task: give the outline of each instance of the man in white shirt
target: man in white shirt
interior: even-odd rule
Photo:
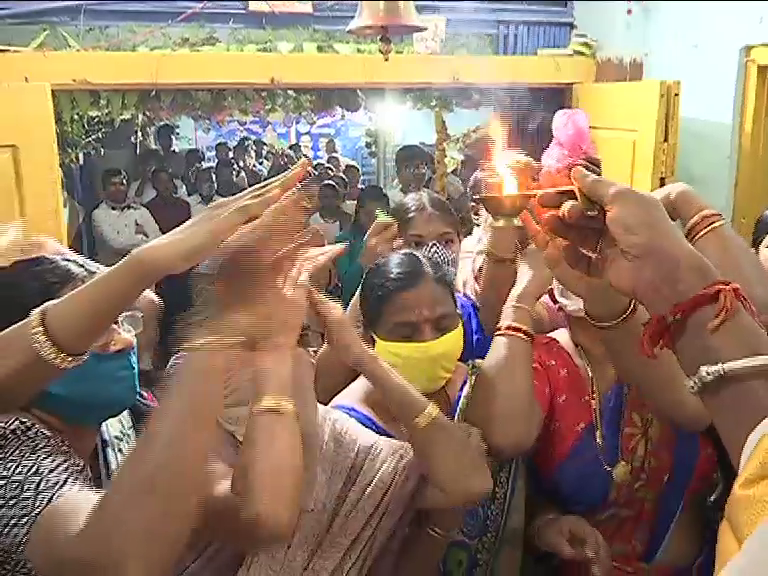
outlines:
[[[95,258],[100,264],[113,265],[134,249],[161,235],[158,226],[149,211],[143,205],[129,201],[128,195],[128,181],[126,173],[119,169],[106,169],[102,175],[102,201],[93,211],[91,215],[95,248]]]
[[[222,198],[216,194],[216,184],[213,167],[205,167],[197,171],[196,175],[195,186],[197,193],[188,197],[188,201],[190,205],[191,213],[193,217],[206,210],[208,206]]]
[[[430,153],[419,145],[404,145],[399,148],[395,155],[395,162],[397,181],[386,191],[392,205],[402,199],[407,193],[427,190],[426,185],[429,175]]]

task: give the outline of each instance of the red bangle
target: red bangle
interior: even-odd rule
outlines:
[[[650,358],[655,358],[659,350],[668,349],[672,350],[684,332],[689,318],[702,308],[712,305],[718,304],[714,319],[706,326],[709,332],[714,333],[731,317],[734,312],[736,304],[740,304],[756,322],[759,322],[758,314],[754,306],[744,293],[739,285],[728,281],[721,280],[711,284],[687,300],[674,305],[668,314],[652,316],[644,325],[641,344],[644,355]]]
[[[494,333],[494,337],[499,336],[512,336],[520,338],[532,343],[534,339],[534,333],[530,328],[518,323],[504,323],[498,325]]]

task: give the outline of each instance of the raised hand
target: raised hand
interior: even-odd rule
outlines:
[[[552,515],[533,521],[535,544],[541,549],[556,555],[563,560],[588,563],[594,576],[609,576],[612,572],[612,563],[609,547],[598,530],[593,527],[583,518],[579,516],[561,515]]]
[[[381,218],[374,221],[367,233],[364,240],[364,247],[359,259],[360,262],[363,267],[369,267],[380,258],[388,254],[399,247],[401,243],[398,238],[398,227],[396,222],[389,218]]]
[[[528,245],[523,251],[518,259],[517,272],[515,283],[510,293],[517,299],[521,297],[533,301],[537,301],[550,288],[552,281],[552,275],[545,262],[543,253],[535,246]]]
[[[250,348],[268,351],[295,347],[307,314],[311,274],[326,265],[341,254],[347,246],[342,244],[319,247],[309,247],[313,241],[312,231],[308,231],[301,238],[275,256],[270,265],[249,280],[253,288],[246,297],[230,301],[220,314],[218,323],[226,326],[225,332],[246,336]]]
[[[341,306],[316,290],[314,287],[310,287],[309,292],[311,306],[324,325],[326,341],[339,352],[339,356],[345,360],[349,366],[358,370],[363,364],[367,356],[372,353],[372,349],[363,340],[349,315],[345,313]]]
[[[537,223],[526,213],[523,220],[536,245],[543,250],[548,261],[553,262],[563,261],[575,270],[589,277],[604,278],[616,289],[627,296],[635,297],[650,309],[665,311],[679,299],[688,297],[711,282],[715,273],[710,264],[687,243],[680,231],[670,219],[664,207],[658,199],[593,175],[580,168],[574,168],[573,174],[574,181],[588,198],[603,208],[597,217],[587,215],[579,203],[558,192],[545,192],[537,198],[537,213],[541,222]]]
[[[158,279],[168,275],[184,272],[215,254],[221,246],[237,233],[245,225],[261,217],[274,206],[273,220],[285,219],[291,222],[287,229],[295,231],[294,236],[305,227],[305,221],[314,209],[315,200],[312,189],[307,187],[296,188],[309,171],[309,161],[302,161],[286,173],[258,185],[233,197],[221,200],[181,226],[136,250],[152,275]],[[238,247],[234,242],[230,247],[230,252]],[[285,240],[281,247],[286,245]]]

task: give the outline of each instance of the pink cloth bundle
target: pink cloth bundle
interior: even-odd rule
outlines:
[[[588,157],[597,157],[597,151],[590,134],[589,118],[583,110],[576,108],[558,110],[555,114],[552,121],[552,130],[553,138],[549,145],[542,155],[541,162],[543,171],[555,172],[569,168]]]

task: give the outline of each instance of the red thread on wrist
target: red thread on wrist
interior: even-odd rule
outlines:
[[[672,350],[685,331],[687,323],[691,316],[703,308],[716,304],[717,308],[714,318],[708,323],[707,328],[710,333],[716,332],[734,313],[736,304],[740,304],[755,321],[759,322],[758,313],[739,285],[728,281],[720,280],[709,285],[687,300],[674,305],[668,314],[652,316],[644,325],[641,344],[643,354],[649,358],[656,358],[659,350],[668,349]]]

